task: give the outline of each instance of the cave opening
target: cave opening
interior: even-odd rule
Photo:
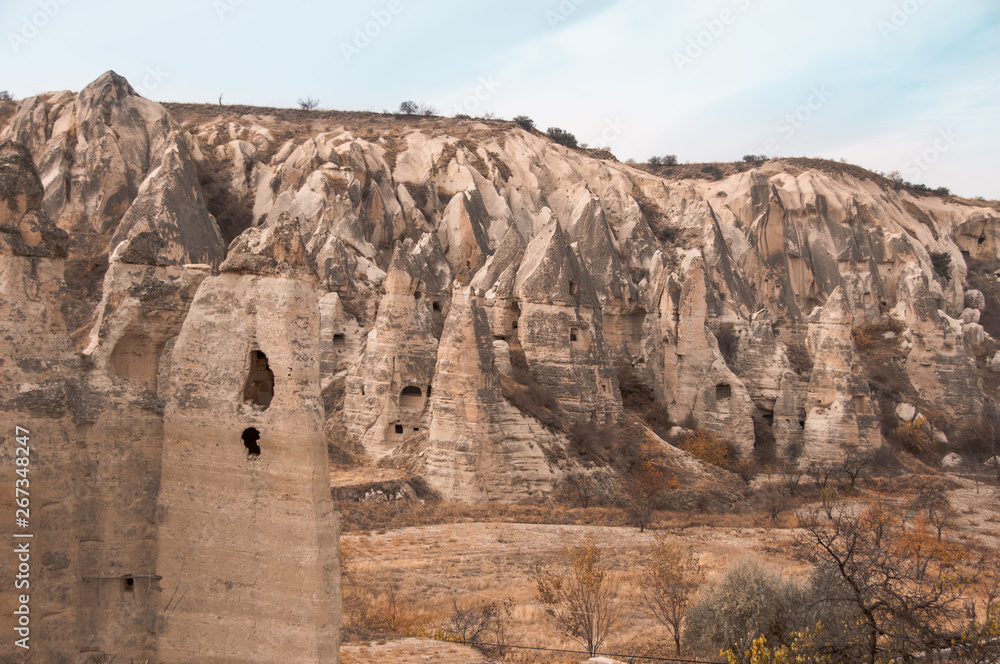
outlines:
[[[274,375],[269,366],[269,362],[265,353],[259,350],[252,350],[250,360],[250,367],[244,390],[244,402],[253,404],[264,409],[268,408],[274,396]]]
[[[419,387],[410,385],[404,387],[400,393],[399,400],[399,404],[400,408],[409,409],[419,409],[423,404],[423,392]]]
[[[731,397],[732,391],[731,385],[727,383],[720,383],[716,385],[716,399],[719,400],[729,399]]]
[[[333,344],[335,348],[343,348],[346,344],[346,336],[342,333],[335,333],[333,336]]]
[[[249,427],[242,432],[242,441],[248,452],[248,457],[259,457],[261,453],[261,449],[259,445],[260,433],[255,427]]]

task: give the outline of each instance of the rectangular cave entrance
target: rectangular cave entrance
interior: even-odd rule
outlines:
[[[250,367],[244,389],[244,402],[258,406],[264,409],[268,408],[274,396],[274,375],[269,366],[268,358],[265,353],[259,350],[253,350],[250,355]]]

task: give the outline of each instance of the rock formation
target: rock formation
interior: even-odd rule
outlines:
[[[727,177],[683,179],[615,161],[605,153],[559,147],[542,135],[503,121],[267,110],[150,102],[110,71],[78,93],[56,92],[25,99],[0,133],[0,389],[2,436],[26,426],[36,442],[32,490],[37,492],[38,591],[32,597],[46,635],[39,661],[69,661],[81,653],[183,662],[229,654],[233,661],[332,662],[338,637],[337,525],[328,489],[326,446],[351,451],[356,462],[402,465],[447,499],[504,502],[544,498],[580,467],[567,434],[571,424],[644,426],[623,398],[619,375],[637,383],[674,422],[708,429],[736,444],[745,459],[770,453],[802,464],[835,463],[849,447],[876,448],[891,430],[900,401],[933,417],[938,442],[982,414],[996,384],[1000,209],[996,204],[912,192],[863,169],[830,162],[789,159],[730,169]],[[686,472],[720,477],[680,451],[668,450]],[[223,636],[209,632],[216,619],[230,626]],[[12,463],[3,463],[3,482],[12,482]],[[541,405],[514,398],[529,391]]]

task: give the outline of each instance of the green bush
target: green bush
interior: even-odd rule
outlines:
[[[946,252],[932,252],[930,255],[934,272],[941,278],[947,280],[951,279],[950,269],[952,258],[950,254]]]
[[[531,131],[535,129],[534,121],[529,117],[525,115],[519,115],[514,117],[513,121],[522,128],[528,131]]]
[[[674,166],[678,164],[678,159],[676,155],[664,155],[662,156],[654,156],[649,158],[648,163],[651,166]]]
[[[714,164],[709,164],[702,167],[701,172],[713,180],[718,180],[723,178],[724,174],[721,168]]]
[[[792,633],[803,626],[802,617],[806,594],[797,584],[764,567],[755,558],[746,557],[731,566],[720,581],[710,587],[688,614],[685,636],[689,643],[697,644],[708,652],[729,649],[741,653],[749,649],[754,639],[761,635],[766,636],[771,643],[785,643]]]
[[[551,127],[546,131],[549,138],[555,142],[566,147],[573,148],[579,147],[576,137],[571,133],[557,127]]]

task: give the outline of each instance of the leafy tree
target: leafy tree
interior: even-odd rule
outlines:
[[[803,542],[809,545],[818,564],[829,571],[838,582],[828,583],[821,599],[831,604],[847,608],[854,617],[839,633],[839,641],[831,640],[828,644],[841,661],[874,663],[893,660],[911,661],[912,653],[941,652],[960,640],[971,644],[975,637],[969,635],[989,633],[988,625],[971,619],[969,628],[960,628],[963,614],[968,615],[966,599],[975,595],[982,582],[983,570],[996,570],[996,564],[973,561],[967,551],[952,543],[935,538],[924,517],[907,525],[899,508],[881,499],[863,507],[840,505],[829,520],[821,521],[815,513],[802,519]]]
[[[621,614],[621,604],[618,591],[620,585],[610,572],[597,545],[588,537],[583,546],[571,548],[569,552],[569,570],[563,574],[537,567],[535,577],[538,597],[550,615],[565,634],[583,645],[591,657],[595,656],[598,650],[619,622]]]
[[[532,131],[535,127],[534,122],[531,118],[525,115],[518,115],[512,120],[522,128],[528,131]]]
[[[574,134],[557,127],[551,127],[547,130],[547,134],[551,140],[564,146],[571,148],[578,148],[578,142]]]
[[[625,507],[633,523],[643,532],[653,513],[661,504],[664,496],[667,492],[676,489],[678,482],[652,461],[647,459],[641,462],[640,469],[626,479],[625,494]]]
[[[694,595],[697,591],[704,573],[692,548],[684,549],[669,540],[665,535],[658,533],[655,538],[655,547],[642,572],[639,590],[646,611],[670,632],[674,640],[676,654],[681,655],[681,629]]]

